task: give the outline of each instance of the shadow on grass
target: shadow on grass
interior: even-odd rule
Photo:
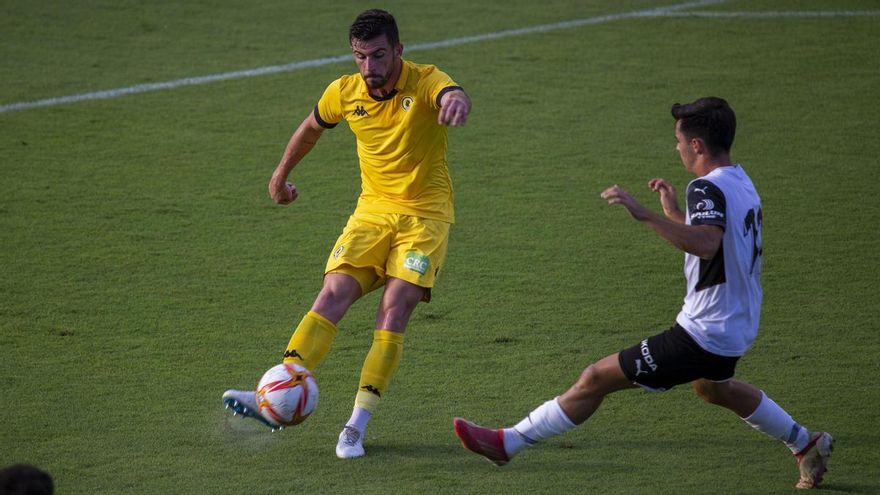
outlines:
[[[625,487],[638,491],[651,489],[661,476],[681,493],[700,493],[709,481],[705,475],[695,477],[687,466],[715,474],[719,494],[731,489],[739,493],[760,493],[792,487],[797,478],[795,465],[773,466],[789,460],[787,455],[782,455],[779,463],[773,463],[755,472],[754,485],[741,486],[741,472],[724,461],[725,457],[743,451],[742,442],[710,440],[696,446],[691,438],[684,440],[623,440],[611,442],[604,440],[592,444],[581,441],[550,441],[520,454],[509,464],[499,467],[466,450],[457,443],[398,442],[385,440],[371,445],[368,437],[367,456],[359,466],[369,469],[386,461],[398,466],[408,466],[400,474],[412,482],[427,483],[432,480],[442,480],[450,487],[470,487],[476,489],[498,489],[515,487],[533,477],[540,476],[554,492],[568,490],[601,489],[613,486]],[[832,475],[822,485],[823,493],[875,493],[876,488],[867,484],[835,482]],[[756,437],[757,452],[746,450],[760,455],[762,439]]]
[[[385,442],[370,444],[368,437],[365,446],[368,458],[443,466],[446,471],[471,470],[479,472],[485,469],[487,473],[555,470],[576,469],[600,469],[607,473],[628,473],[633,471],[633,467],[628,457],[609,457],[605,451],[598,452],[594,449],[575,446],[568,442],[547,443],[533,450],[524,452],[509,464],[499,467],[462,447],[458,442],[442,444],[415,442]]]

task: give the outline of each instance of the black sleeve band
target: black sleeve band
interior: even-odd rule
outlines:
[[[439,108],[441,105],[441,100],[443,96],[447,93],[451,91],[458,90],[462,90],[463,92],[463,88],[459,86],[450,86],[441,90],[438,94],[436,98],[436,104]]]
[[[339,123],[329,123],[323,120],[320,115],[318,109],[317,105],[316,105],[313,112],[315,118],[319,125],[327,129],[331,129],[337,126]]]
[[[689,185],[687,191],[687,208],[691,225],[717,225],[726,231],[726,217],[727,213],[726,204],[726,200],[722,190],[710,181],[703,179],[695,179]]]

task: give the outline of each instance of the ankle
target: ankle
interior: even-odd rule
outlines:
[[[346,426],[350,426],[362,433],[364,432],[371,417],[371,412],[363,408],[355,406],[349,419],[346,423]]]
[[[506,454],[511,458],[520,451],[534,443],[513,428],[512,427],[503,429],[503,446]]]

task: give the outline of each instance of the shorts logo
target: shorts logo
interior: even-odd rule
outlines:
[[[654,359],[650,352],[648,345],[648,340],[646,339],[641,342],[640,349],[642,356],[642,360],[638,360],[636,361],[637,371],[637,376],[641,373],[649,373],[641,369],[641,361],[643,360],[650,368],[652,372],[658,370],[658,365],[654,361]]]
[[[407,96],[402,99],[401,103],[403,111],[408,111],[413,103],[413,98],[409,96]]]
[[[345,246],[344,245],[340,245],[333,251],[332,255],[334,259],[338,259],[344,251],[345,250]]]
[[[411,251],[406,254],[403,265],[404,268],[418,273],[423,276],[428,270],[430,263],[427,256],[418,254],[416,251]]]

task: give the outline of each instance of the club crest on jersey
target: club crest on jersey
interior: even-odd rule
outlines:
[[[695,210],[709,211],[714,209],[715,204],[712,200],[707,198],[698,202],[695,206]]]
[[[403,265],[404,268],[418,273],[423,276],[427,271],[430,264],[429,259],[426,255],[421,255],[415,251],[411,251],[406,254]]]
[[[402,99],[401,104],[402,108],[404,111],[408,111],[412,105],[414,101],[412,97],[408,96],[407,96]]]

